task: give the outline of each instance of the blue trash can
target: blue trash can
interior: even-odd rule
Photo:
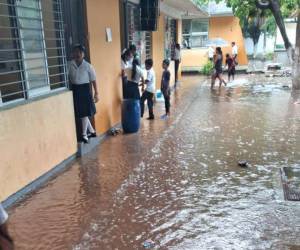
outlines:
[[[122,105],[122,125],[124,133],[135,133],[139,131],[140,125],[141,114],[140,105],[140,100],[136,99],[124,99]]]

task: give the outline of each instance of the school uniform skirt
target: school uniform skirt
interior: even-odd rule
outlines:
[[[181,61],[176,59],[175,62],[175,72],[177,75],[179,68],[180,62]]]
[[[122,87],[123,95],[123,99],[126,99],[126,94],[127,80],[127,76],[123,77],[122,78]]]
[[[140,97],[140,93],[138,85],[139,84],[131,81],[127,81],[125,89],[125,92],[124,99],[138,99],[142,98]]]
[[[73,97],[74,103],[75,115],[77,118],[90,117],[96,114],[96,109],[93,97],[90,83],[85,83],[87,84],[72,84]]]

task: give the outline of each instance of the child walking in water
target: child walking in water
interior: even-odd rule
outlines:
[[[223,78],[222,75],[223,71],[222,67],[223,59],[223,55],[221,47],[217,47],[216,50],[216,54],[214,58],[214,73],[212,77],[211,88],[212,89],[214,88],[215,82],[217,78],[218,78],[220,82],[219,85],[220,89],[223,82],[226,87],[227,84]]]
[[[144,104],[147,99],[149,114],[148,120],[153,120],[154,118],[153,105],[154,105],[153,98],[154,100],[155,88],[156,80],[155,73],[153,69],[153,60],[151,59],[147,59],[145,62],[145,64],[147,72],[147,77],[145,80],[146,88],[142,95],[141,100],[141,117],[143,117],[144,113]]]
[[[230,81],[230,77],[232,76],[233,81],[235,77],[235,59],[233,58],[227,53],[226,56],[226,64],[228,67],[228,81]]]
[[[168,117],[170,114],[170,97],[171,93],[170,86],[170,81],[171,75],[169,69],[170,61],[167,59],[166,58],[163,62],[162,66],[164,70],[162,75],[161,84],[161,91],[163,94],[165,102],[166,117]]]

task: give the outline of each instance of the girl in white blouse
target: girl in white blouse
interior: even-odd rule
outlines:
[[[127,77],[127,82],[125,91],[126,99],[140,99],[140,95],[139,86],[141,82],[144,82],[144,77],[143,79],[144,72],[142,68],[140,66],[139,61],[138,59],[134,59],[131,65],[125,70]]]
[[[72,87],[73,93],[75,113],[76,118],[80,118],[82,123],[82,140],[84,143],[88,143],[90,137],[97,137],[96,133],[89,119],[91,117],[95,115],[96,111],[95,103],[99,101],[99,97],[96,79],[96,74],[93,66],[84,60],[84,53],[85,49],[82,45],[78,45],[73,48],[73,59],[69,66],[69,76]],[[94,89],[94,96],[92,93],[92,89],[91,84]]]
[[[121,59],[121,72],[122,80],[123,98],[126,99],[127,99],[126,93],[127,81],[127,75],[125,70],[131,66],[131,60],[133,57],[131,51],[128,49],[122,54]]]

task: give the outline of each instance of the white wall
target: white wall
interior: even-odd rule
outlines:
[[[253,55],[254,50],[254,46],[253,41],[251,38],[245,38],[244,40],[245,42],[245,46],[247,55]],[[266,51],[266,53],[270,53],[274,52],[275,41],[275,37],[271,37],[267,36]],[[257,47],[257,54],[263,54],[264,52],[264,36],[263,33],[260,37]]]
[[[296,21],[294,22],[285,22],[285,26],[287,34],[287,35],[292,45],[295,46],[296,40],[296,31],[297,23]],[[276,35],[277,33],[276,41],[276,45],[279,46],[284,47],[284,42],[279,29],[277,26],[277,28]]]

